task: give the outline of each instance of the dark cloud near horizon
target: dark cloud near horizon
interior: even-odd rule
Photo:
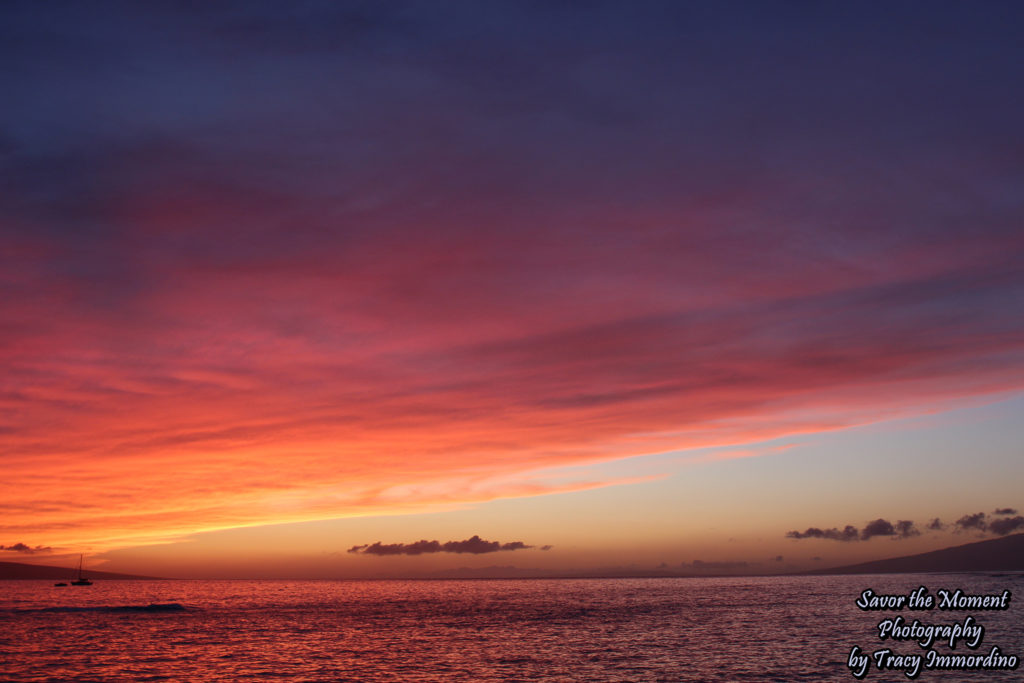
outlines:
[[[975,531],[984,532],[988,530],[988,525],[986,521],[986,514],[983,512],[977,512],[979,513],[964,515],[954,523],[954,530],[958,533],[968,531]]]
[[[847,542],[859,540],[859,533],[858,529],[848,524],[842,531],[835,528],[827,529],[823,529],[812,527],[803,532],[794,530],[787,533],[785,537],[797,539],[814,538],[834,540],[843,542]]]
[[[989,520],[985,512],[980,512],[963,516],[954,523],[954,532],[959,533],[973,531],[983,533],[991,533],[999,536],[1003,536],[1024,528],[1024,517],[1018,516],[1010,517],[1006,515],[1016,514],[1017,510],[1010,508],[1002,508],[996,510],[994,514],[1000,515],[1000,518]]]
[[[879,518],[867,524],[861,533],[861,540],[867,540],[876,536],[884,536],[891,537],[895,540],[919,536],[921,532],[917,529],[913,521],[909,520],[898,520],[894,525],[885,519]]]
[[[861,540],[868,540],[876,536],[896,536],[896,531],[892,523],[884,519],[880,518],[867,524],[861,532]]]
[[[38,545],[33,547],[21,542],[6,546],[0,545],[0,551],[15,552],[26,554],[45,553],[52,552],[52,547]]]
[[[877,536],[890,537],[895,541],[920,536],[921,532],[912,520],[899,520],[894,524],[883,518],[879,518],[865,525],[864,530],[858,531],[856,527],[848,524],[842,532],[835,528],[825,530],[814,527],[808,528],[805,532],[789,531],[785,537],[796,539],[815,538],[848,542],[858,540],[866,541]],[[1012,508],[997,508],[993,514],[1004,516],[990,521],[984,512],[964,515],[951,525],[955,533],[973,532],[988,533],[1003,536],[1024,529],[1024,517],[1016,515],[1017,510]],[[943,522],[939,517],[931,519],[924,529],[931,531],[943,531],[950,527]]]
[[[900,538],[908,538],[921,535],[921,532],[916,527],[913,521],[907,520],[898,520],[895,526],[896,535]]]
[[[991,532],[997,535],[1004,536],[1019,530],[1024,530],[1024,517],[1020,516],[1011,517],[992,520],[988,525]]]
[[[858,530],[854,525],[846,525],[842,531],[836,528],[826,529],[811,527],[803,532],[791,531],[786,534],[786,538],[801,539],[811,538],[833,540],[842,542],[865,541],[877,536],[891,537],[895,540],[921,535],[912,520],[899,520],[895,525],[887,520],[879,518],[865,525],[864,530]]]
[[[503,551],[511,551],[525,549],[530,549],[534,547],[519,541],[503,543],[481,539],[477,534],[463,541],[449,541],[443,544],[438,541],[421,540],[416,542],[407,544],[403,543],[385,544],[378,542],[371,544],[355,545],[348,549],[347,553],[384,556],[405,555],[413,556],[417,555],[437,553],[482,554]],[[548,545],[540,549],[549,550],[552,546]]]
[[[998,518],[992,519],[983,512],[963,515],[951,525],[953,533],[976,532],[983,534],[989,533],[999,536],[1004,536],[1019,530],[1024,530],[1024,517],[1020,516],[1016,508],[1007,507],[1003,508],[997,508],[991,513]],[[941,531],[946,529],[949,525],[942,523],[939,518],[934,518],[929,524],[927,528],[931,530]]]

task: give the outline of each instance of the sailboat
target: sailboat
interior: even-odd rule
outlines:
[[[80,555],[80,561],[78,569],[78,575],[77,579],[70,582],[71,585],[76,586],[85,586],[92,585],[92,582],[88,579],[84,577],[82,573],[83,555]]]

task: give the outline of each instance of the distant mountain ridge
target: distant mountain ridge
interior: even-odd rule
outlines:
[[[919,554],[827,569],[809,571],[802,574],[814,575],[885,573],[950,572],[996,571],[1024,571],[1024,534],[1016,534],[1006,537],[971,543]]]
[[[73,578],[77,575],[77,568],[45,565],[38,565],[5,561],[0,563],[0,580],[8,579],[23,580],[62,580],[66,581]],[[120,580],[142,580],[159,578],[155,577],[122,574],[109,572],[86,570],[83,574],[91,579]]]

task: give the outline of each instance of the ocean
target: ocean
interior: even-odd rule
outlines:
[[[1024,598],[1023,574],[923,574],[810,577],[381,581],[96,581],[92,587],[54,587],[52,581],[0,581],[0,679],[7,681],[479,681],[856,681],[849,665],[853,646],[867,653],[890,649],[882,672],[872,663],[863,681],[905,681],[912,657],[893,659],[897,655],[988,655],[993,650],[1017,657],[1024,654],[1024,606],[1013,601]],[[856,606],[864,591],[905,596],[924,585],[931,597],[961,589],[965,595],[996,595],[1011,590],[1009,609],[867,611]],[[946,642],[923,647],[910,639],[880,639],[878,623],[900,617],[906,630],[917,620],[924,626],[984,626],[983,635],[970,650],[961,639],[952,650]],[[921,663],[916,681],[1020,681],[1024,670],[929,670]]]

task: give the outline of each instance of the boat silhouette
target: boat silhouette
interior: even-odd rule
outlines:
[[[85,586],[92,585],[92,583],[89,579],[84,577],[82,573],[82,565],[84,556],[80,554],[80,561],[78,569],[78,574],[77,579],[70,582],[70,585],[77,586]],[[60,583],[55,585],[61,585]]]

